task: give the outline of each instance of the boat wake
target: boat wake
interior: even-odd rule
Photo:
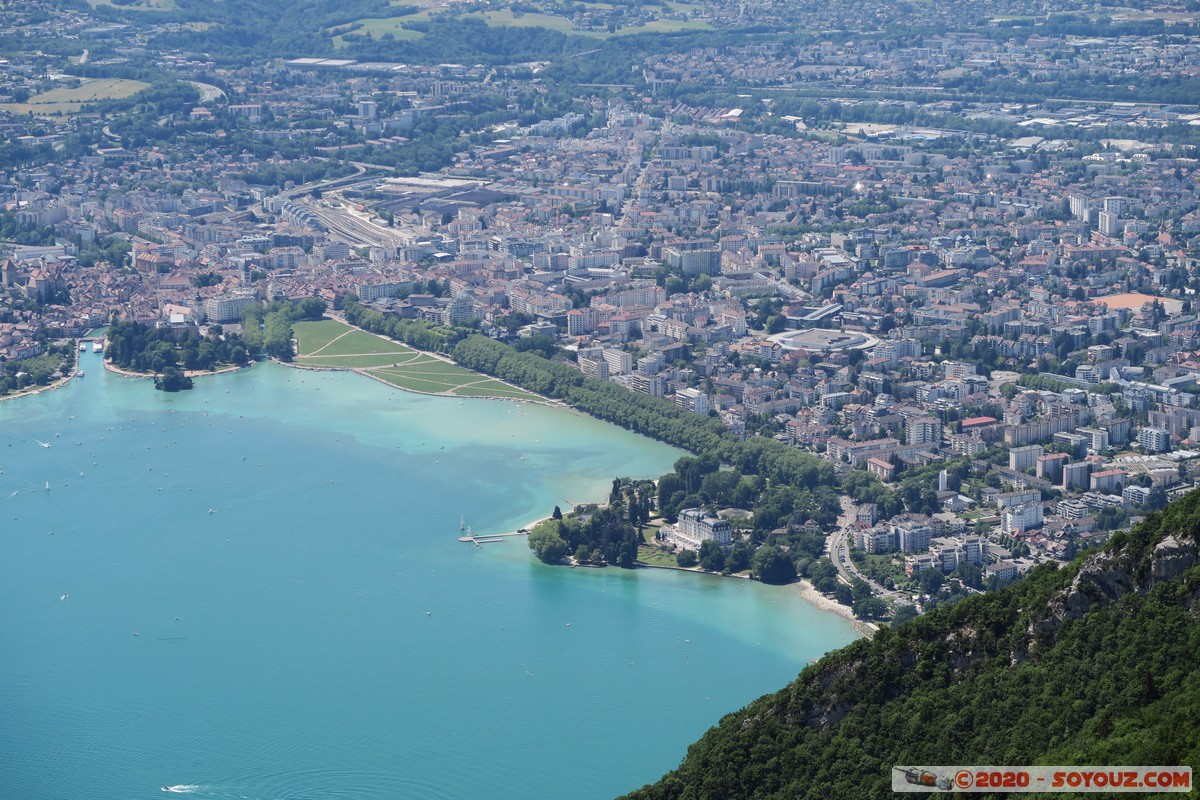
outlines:
[[[182,785],[166,786],[161,787],[161,790],[165,792],[176,793],[193,793],[202,789],[203,787],[199,785]]]

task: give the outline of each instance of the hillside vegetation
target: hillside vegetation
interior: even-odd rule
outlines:
[[[681,765],[658,782],[627,795],[634,800],[678,798],[788,798],[890,798],[890,771],[894,765],[1187,765],[1200,769],[1200,605],[1200,563],[1196,537],[1200,526],[1200,492],[1191,493],[1130,531],[1116,535],[1105,551],[1062,568],[1046,564],[1012,587],[963,601],[829,654],[786,688],[728,716],[690,748]]]

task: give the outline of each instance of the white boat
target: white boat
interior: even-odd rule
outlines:
[[[92,352],[102,352],[103,348],[103,344],[98,341],[92,342]]]
[[[79,349],[81,352],[86,351],[87,347],[87,343],[85,342],[80,342]]]

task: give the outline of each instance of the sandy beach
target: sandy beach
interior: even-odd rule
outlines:
[[[851,622],[856,629],[865,636],[871,637],[879,627],[875,624],[863,621],[855,616],[852,609],[824,595],[815,589],[812,583],[805,579],[800,579],[797,584],[801,597],[819,609],[837,614]]]

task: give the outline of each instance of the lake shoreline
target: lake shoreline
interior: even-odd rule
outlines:
[[[801,599],[820,611],[837,615],[847,621],[860,635],[870,638],[879,630],[879,624],[861,618],[855,615],[852,609],[819,592],[811,582],[804,578],[799,578],[791,583],[782,586],[796,586]],[[663,564],[652,564],[636,559],[634,569],[652,569],[691,573],[719,578],[730,578],[745,581],[755,580],[747,571],[730,574],[708,571],[698,567],[686,567]],[[506,532],[502,536],[518,536],[522,530],[531,531],[538,525],[552,518],[550,515],[529,523],[522,529]],[[567,557],[558,565],[573,568],[581,567],[608,568],[614,565],[579,564],[571,557]],[[474,534],[478,537],[486,538],[489,534]]]
[[[26,397],[28,397],[50,391],[55,391],[64,387],[72,380],[77,377],[76,373],[62,377],[44,386],[28,387],[16,391],[12,393],[0,396],[0,402]]]
[[[194,378],[225,374],[248,369],[257,362],[252,361],[245,365],[229,365],[216,370],[186,370],[182,372],[184,377]],[[105,370],[123,377],[141,379],[154,379],[160,377],[161,373],[148,373],[125,369],[117,366],[105,359],[102,363]]]

